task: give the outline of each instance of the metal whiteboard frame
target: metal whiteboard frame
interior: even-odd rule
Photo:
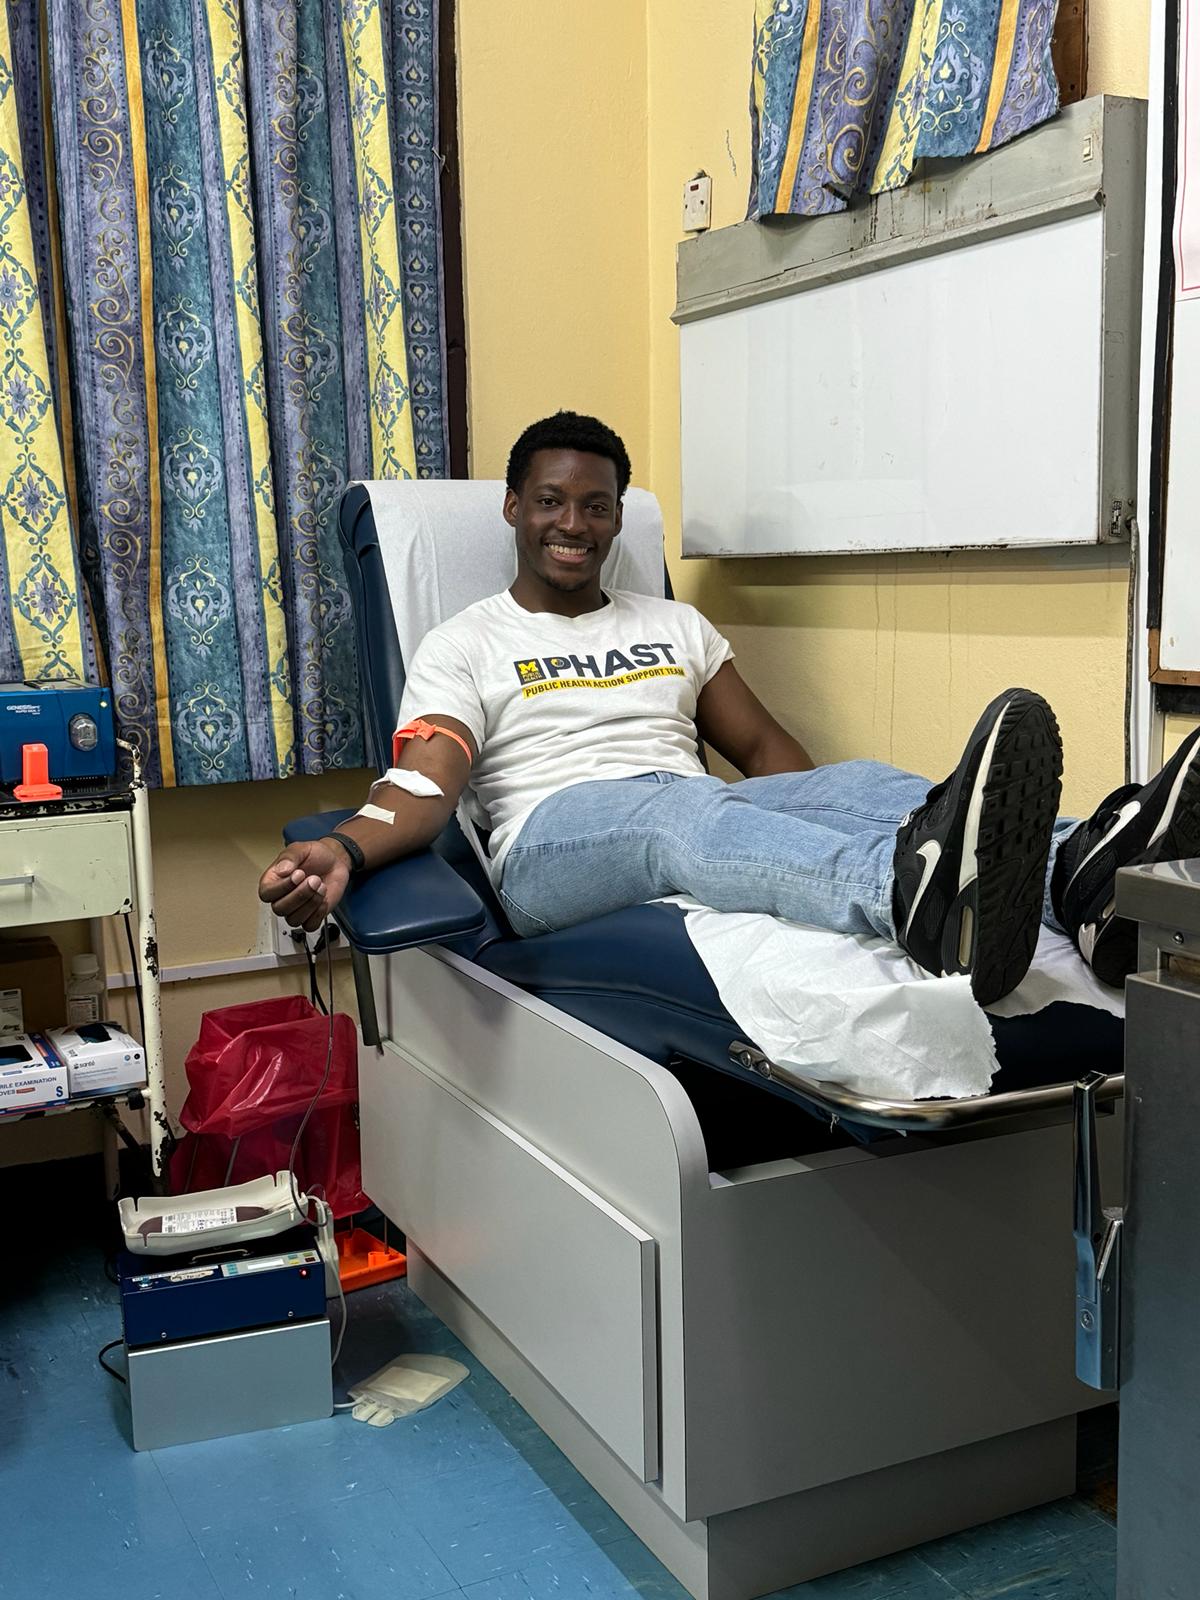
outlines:
[[[1150,682],[1167,690],[1194,690],[1200,686],[1200,665],[1186,644],[1182,659],[1163,660],[1176,652],[1172,638],[1172,600],[1188,586],[1177,575],[1167,583],[1173,555],[1188,539],[1179,529],[1191,530],[1185,484],[1174,469],[1180,452],[1172,453],[1175,417],[1186,412],[1186,372],[1194,373],[1195,359],[1187,360],[1196,330],[1180,343],[1180,298],[1177,281],[1177,215],[1183,183],[1177,160],[1181,120],[1186,127],[1188,19],[1184,5],[1175,8],[1151,7],[1150,116],[1146,196],[1146,318],[1144,359],[1148,370],[1142,408],[1149,434],[1152,419],[1161,424],[1158,454],[1147,469],[1147,512],[1140,523],[1146,552],[1140,614],[1146,624],[1146,645]],[[1172,150],[1175,181],[1170,195],[1166,194],[1168,144]],[[1157,500],[1148,499],[1151,486],[1160,490]],[[1189,484],[1192,505],[1196,499],[1196,486]],[[1183,320],[1192,322],[1193,304]],[[1168,699],[1162,710],[1173,709]]]
[[[679,245],[677,263],[677,303],[671,319],[680,325],[849,279],[885,268],[1100,210],[1105,232],[1102,302],[1102,369],[1096,543],[1126,540],[1136,505],[1146,122],[1145,101],[1100,95],[1065,108],[1057,118],[1000,151],[968,161],[928,163],[924,178],[845,212],[822,218],[745,223],[698,236]],[[721,551],[720,557],[840,553],[834,546],[817,550]],[[689,549],[686,519],[683,555],[695,557],[719,554]],[[938,550],[977,546],[937,545]]]
[[[1150,537],[1156,530],[1149,512],[1154,476],[1152,420],[1156,403],[1156,339],[1162,251],[1163,138],[1166,109],[1166,8],[1155,5],[1150,7],[1149,93],[1146,144],[1142,305],[1146,309],[1140,336],[1138,486],[1139,524],[1133,551],[1133,590],[1128,651],[1127,780],[1145,784],[1162,765],[1165,718],[1154,687],[1154,639],[1148,622],[1151,596]]]

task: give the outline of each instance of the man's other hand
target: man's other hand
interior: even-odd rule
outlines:
[[[347,854],[336,841],[322,839],[288,845],[261,876],[258,897],[290,925],[309,932],[316,931],[342,898],[350,875],[350,864]]]

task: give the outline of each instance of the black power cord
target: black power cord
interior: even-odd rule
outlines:
[[[109,1343],[98,1352],[97,1358],[102,1368],[112,1377],[123,1384],[127,1384],[127,1378],[104,1360],[106,1353],[124,1344],[124,1340],[119,1338]]]
[[[309,974],[310,998],[312,1003],[322,1015],[329,1016],[329,1009],[321,993],[318,981],[315,951],[305,938],[303,946],[307,962]]]
[[[125,912],[123,917],[128,948],[131,961],[131,968],[135,989],[143,1043],[146,1038],[146,1029],[144,999],[138,959],[132,929],[130,913]]]

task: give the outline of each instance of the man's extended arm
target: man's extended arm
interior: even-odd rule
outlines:
[[[463,748],[452,738],[436,735],[428,740],[412,738],[404,744],[398,764],[401,770],[419,772],[441,788],[441,796],[418,796],[383,781],[373,786],[368,803],[384,814],[378,817],[355,815],[337,829],[353,840],[363,852],[366,868],[378,867],[424,849],[436,839],[449,820],[470,774],[470,763]],[[351,872],[351,856],[336,839],[328,838],[286,846],[260,879],[259,897],[292,926],[315,930],[343,896]],[[445,715],[430,715],[426,720],[456,732],[477,755],[473,738],[463,723]]]
[[[741,678],[732,662],[726,662],[714,675],[701,692],[697,706],[696,723],[702,739],[747,778],[786,772],[810,770],[814,764],[806,751],[771,715]]]

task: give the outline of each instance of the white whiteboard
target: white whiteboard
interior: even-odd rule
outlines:
[[[1091,543],[1099,538],[1104,218],[1099,209],[685,323],[681,330],[683,539],[685,555],[752,555]]]
[[[1172,427],[1168,461],[1159,666],[1166,671],[1200,672],[1200,439],[1196,420],[1200,417],[1200,299],[1193,298],[1176,303],[1172,347],[1171,409]]]
[[[1172,672],[1200,672],[1200,448],[1196,420],[1200,415],[1200,0],[1185,0],[1180,17],[1178,178],[1174,236],[1176,272],[1171,354],[1170,439],[1166,480],[1166,519],[1162,581],[1162,603],[1158,661],[1161,669]]]

